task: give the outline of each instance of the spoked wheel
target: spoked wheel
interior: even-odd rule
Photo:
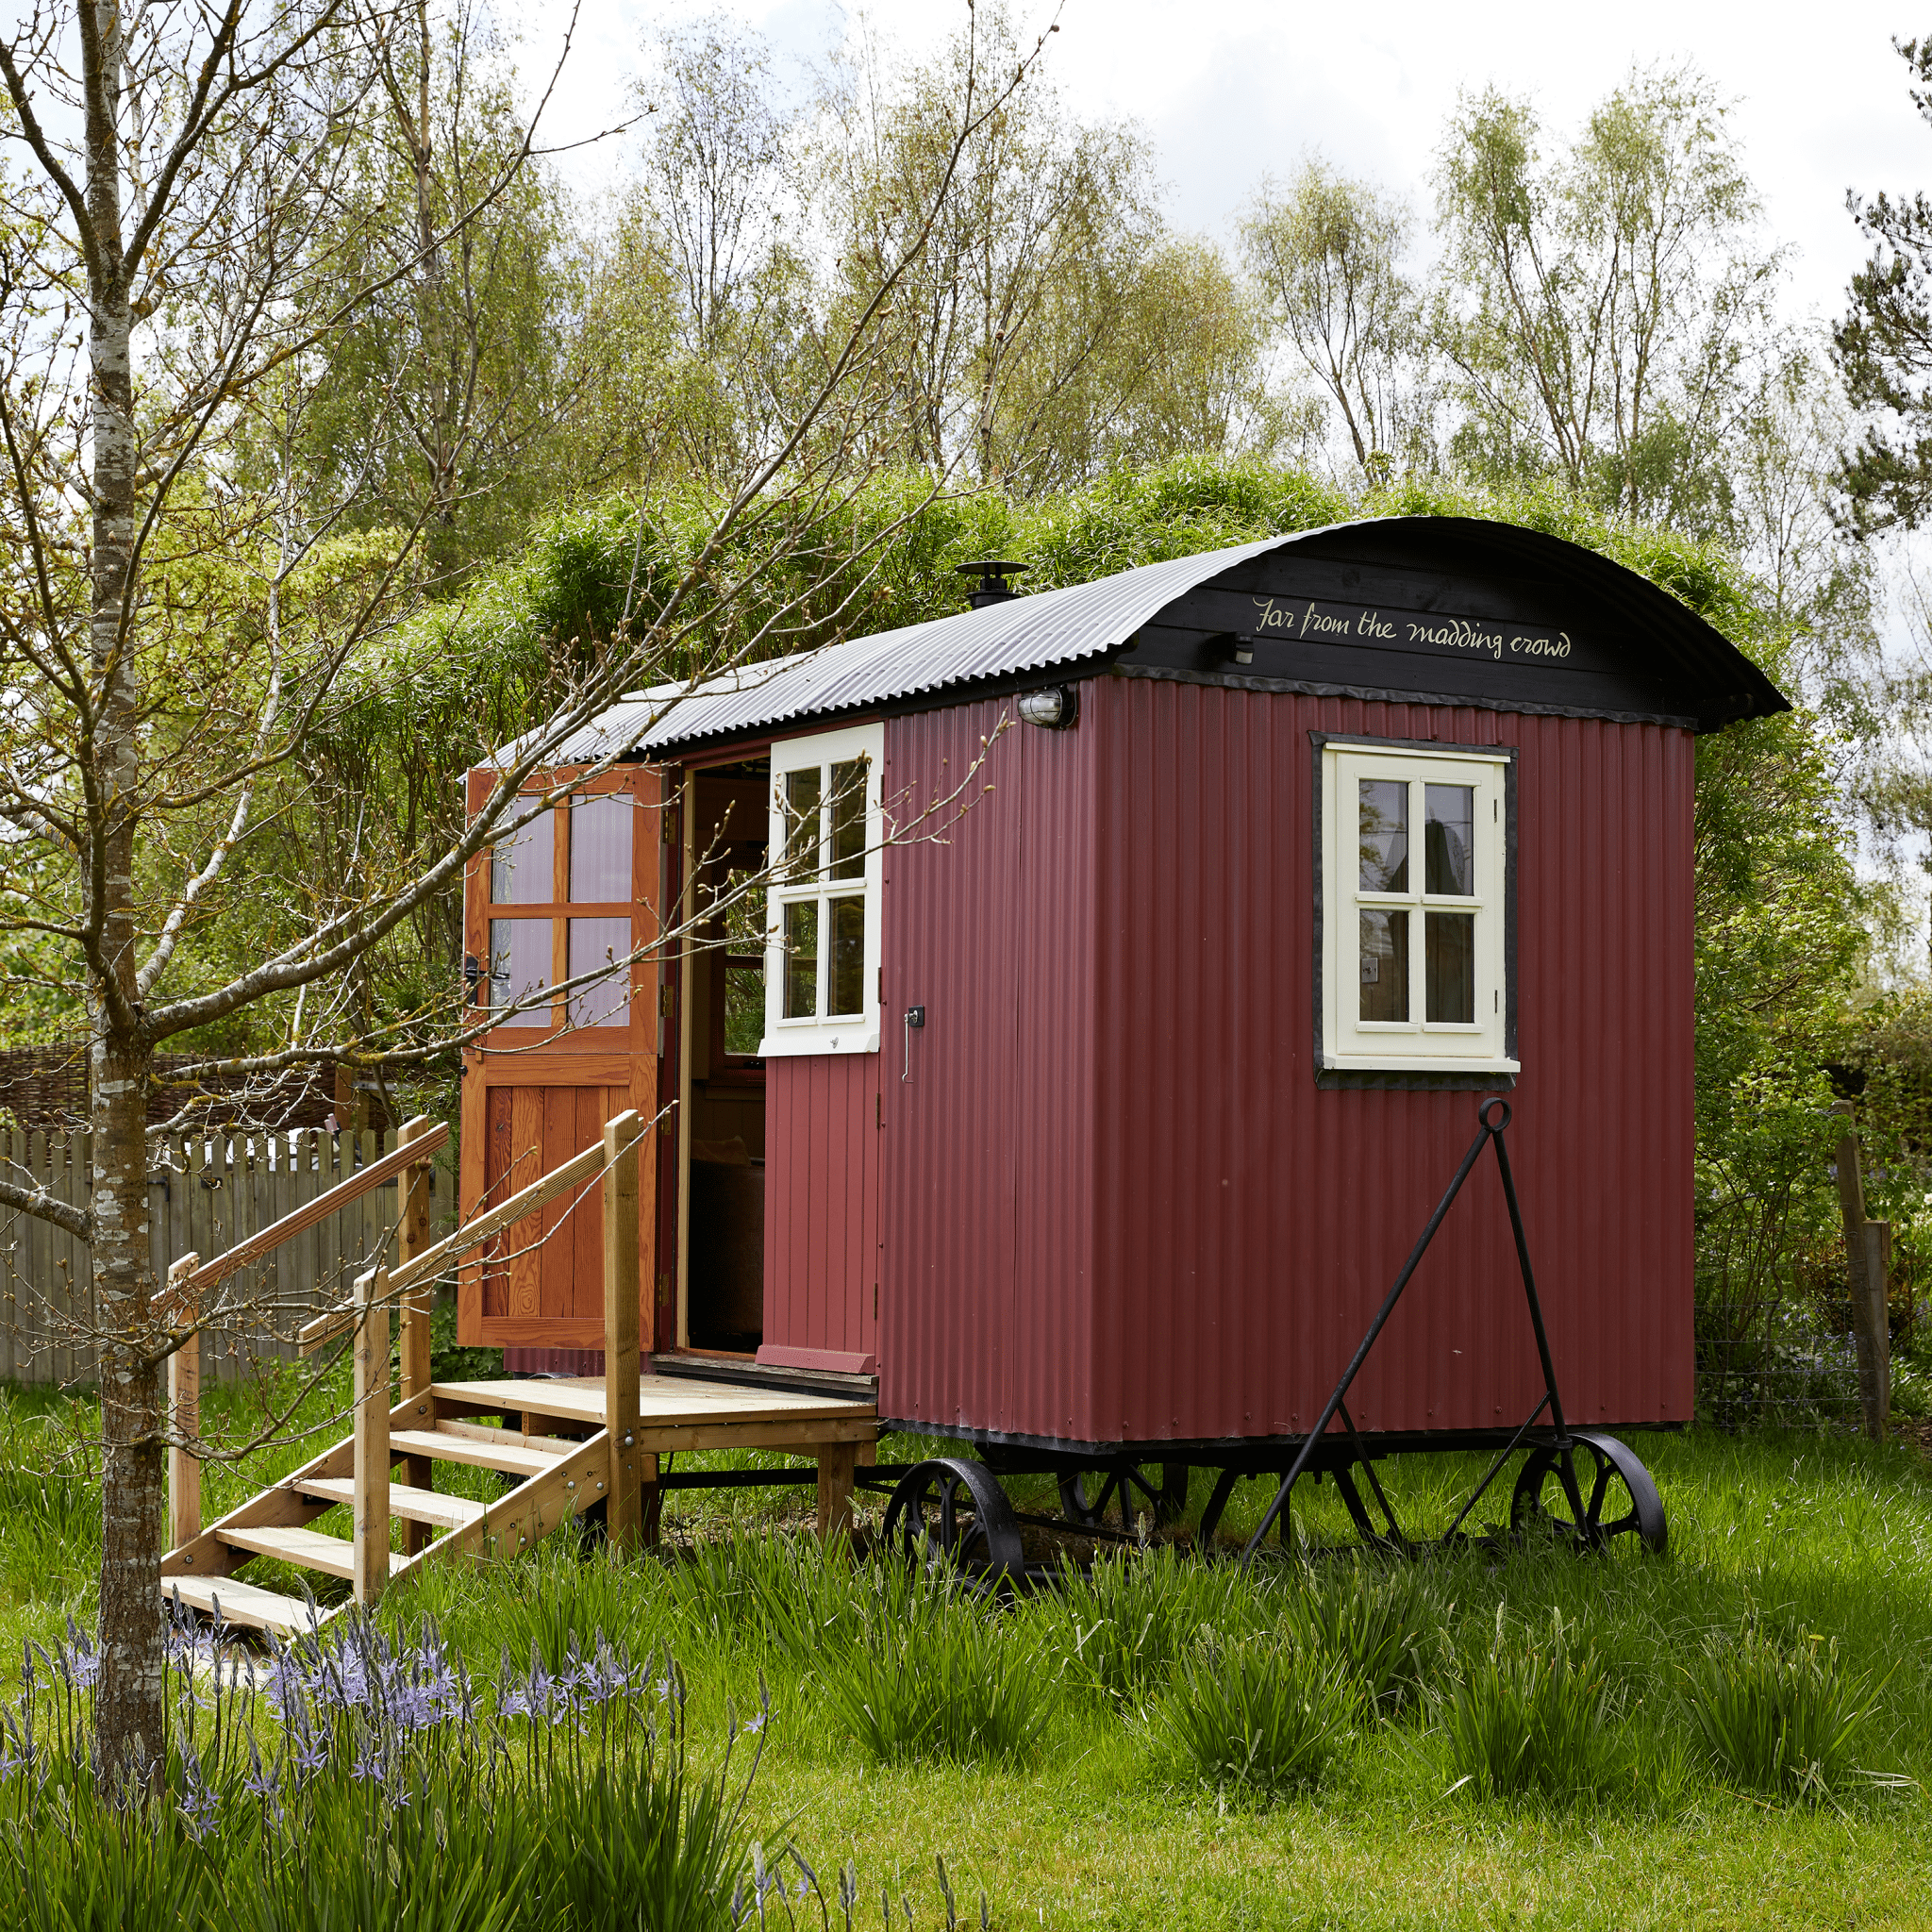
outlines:
[[[1665,1512],[1653,1480],[1636,1454],[1615,1436],[1591,1431],[1573,1432],[1571,1456],[1582,1511],[1580,1520],[1563,1483],[1557,1450],[1543,1446],[1533,1451],[1519,1476],[1511,1500],[1511,1528],[1519,1533],[1541,1525],[1588,1549],[1603,1549],[1621,1537],[1635,1536],[1650,1553],[1661,1555],[1668,1544]]]
[[[919,1463],[896,1485],[888,1507],[881,1532],[886,1544],[918,1564],[948,1561],[974,1578],[991,1581],[1023,1574],[1024,1560],[1019,1525],[996,1478],[980,1463],[959,1458],[935,1458]]]
[[[1062,1514],[1071,1524],[1091,1528],[1103,1524],[1109,1507],[1118,1504],[1122,1529],[1131,1531],[1134,1520],[1145,1507],[1159,1527],[1178,1520],[1186,1509],[1190,1469],[1184,1464],[1161,1464],[1158,1485],[1138,1466],[1117,1465],[1091,1472],[1076,1472],[1059,1476],[1058,1485]]]

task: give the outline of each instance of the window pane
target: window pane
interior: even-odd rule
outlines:
[[[549,985],[552,962],[553,921],[546,919],[491,921],[490,1006],[497,1009],[530,992],[541,991]],[[548,1026],[551,1017],[549,1006],[541,1002],[503,1021],[507,1026]]]
[[[730,960],[726,963],[724,995],[724,1051],[731,1055],[757,1056],[762,1040],[765,1017],[765,966],[761,958],[749,961]]]
[[[865,903],[863,896],[854,895],[830,900],[830,917],[832,943],[829,1013],[840,1015],[857,1014],[863,1011],[864,922]]]
[[[1362,910],[1359,915],[1360,1020],[1405,1023],[1409,1019],[1408,978],[1408,934],[1410,915],[1405,910]]]
[[[1474,913],[1426,912],[1424,925],[1426,986],[1426,1019],[1431,1022],[1472,1024],[1474,1020]]]
[[[832,765],[831,830],[831,877],[835,879],[856,879],[863,877],[866,836],[866,798],[869,760],[860,759]]]
[[[1474,788],[1466,786],[1428,784],[1424,786],[1425,810],[1425,891],[1434,894],[1473,895],[1475,890],[1473,860]]]
[[[1408,786],[1406,780],[1359,780],[1358,784],[1359,861],[1359,889],[1366,891],[1405,892],[1409,890],[1407,875]]]
[[[789,877],[800,879],[815,875],[819,868],[821,773],[817,767],[787,773],[785,789],[786,857]]]
[[[783,1013],[785,1018],[808,1018],[817,1016],[818,905],[815,900],[791,901],[783,908],[784,991]]]
[[[521,828],[512,838],[498,841],[491,854],[491,901],[500,905],[545,904],[554,901],[554,812],[543,812]]]
[[[573,978],[626,958],[632,947],[630,921],[625,917],[569,920],[567,937],[569,975]],[[577,1027],[618,1026],[628,1024],[629,967],[614,970],[607,979],[574,991],[569,998],[570,1024]]]
[[[629,902],[632,898],[632,805],[627,794],[616,793],[585,796],[574,801],[570,823],[569,897],[575,902]]]

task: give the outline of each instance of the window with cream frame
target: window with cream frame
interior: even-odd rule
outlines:
[[[1412,747],[1331,739],[1321,744],[1322,1066],[1329,1071],[1515,1074],[1508,896],[1513,753],[1483,747]]]
[[[758,1050],[761,1058],[879,1051],[879,900],[883,816],[881,797],[884,726],[871,724],[786,741],[772,748],[765,1032]]]

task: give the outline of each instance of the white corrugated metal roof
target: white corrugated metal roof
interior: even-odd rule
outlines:
[[[1274,537],[1248,544],[1165,560],[1099,579],[878,633],[726,674],[692,687],[662,686],[625,697],[559,746],[557,764],[583,763],[616,751],[651,754],[702,739],[753,732],[798,719],[882,704],[951,686],[1071,663],[1121,645],[1167,604],[1222,570],[1296,539]]]

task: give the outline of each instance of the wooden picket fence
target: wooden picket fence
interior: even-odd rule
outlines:
[[[207,1262],[308,1203],[398,1146],[398,1135],[306,1130],[249,1137],[212,1135],[172,1141],[155,1149],[149,1177],[151,1258],[158,1283],[177,1258],[192,1252]],[[203,1340],[202,1374],[206,1380],[237,1380],[264,1356],[296,1358],[295,1331],[310,1317],[340,1303],[357,1275],[381,1263],[398,1217],[398,1184],[392,1178],[282,1244],[249,1272],[250,1295],[273,1307],[275,1330],[212,1328]],[[44,1221],[0,1208],[0,1381],[84,1384],[93,1379],[93,1358],[72,1326],[88,1310],[89,1270],[86,1244]],[[21,1183],[42,1182],[58,1200],[79,1205],[87,1200],[89,1135],[13,1132],[0,1137],[0,1172]],[[431,1229],[455,1224],[455,1185],[446,1154],[432,1172]]]

